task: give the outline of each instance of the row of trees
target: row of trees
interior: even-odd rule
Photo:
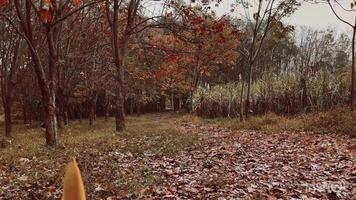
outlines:
[[[229,14],[219,17],[215,14],[209,1],[187,4],[182,1],[162,1],[159,12],[147,8],[150,1],[136,0],[92,0],[88,1],[72,0],[0,0],[0,39],[1,93],[5,116],[5,134],[11,137],[11,117],[22,118],[26,124],[33,120],[44,120],[46,127],[46,144],[57,145],[58,129],[67,124],[72,119],[88,118],[90,125],[94,123],[97,115],[107,116],[115,114],[117,133],[125,129],[125,113],[165,110],[167,101],[171,103],[171,109],[185,108],[191,110],[193,106],[193,97],[200,86],[208,84],[213,85],[231,82],[240,82],[241,86],[239,103],[241,119],[248,116],[253,96],[251,86],[268,72],[277,78],[283,71],[292,71],[301,75],[301,84],[311,76],[314,67],[331,69],[338,66],[333,63],[334,51],[330,57],[325,51],[326,46],[341,49],[336,60],[343,62],[348,61],[347,37],[343,36],[345,41],[345,47],[338,47],[333,39],[335,34],[321,34],[314,30],[306,30],[299,40],[295,39],[294,28],[283,23],[282,19],[294,12],[300,4],[295,0],[281,1],[271,0],[265,1],[259,0],[253,5],[247,1],[241,1],[231,7]],[[243,18],[237,20],[235,13],[245,13]]]
[[[98,97],[104,94],[105,114],[115,113],[116,123],[116,131],[123,131],[125,124],[125,97],[138,107],[149,100],[162,96],[160,91],[170,91],[171,97],[181,87],[189,87],[182,78],[175,75],[191,70],[176,64],[183,56],[171,45],[182,45],[195,43],[199,36],[196,31],[198,24],[202,26],[203,18],[209,19],[207,30],[201,31],[220,38],[220,40],[225,40],[221,32],[224,25],[201,9],[195,10],[179,1],[174,1],[163,4],[164,8],[159,16],[148,16],[140,0],[119,1],[97,0],[82,2],[78,0],[63,0],[59,1],[45,0],[8,1],[2,0],[0,13],[2,34],[1,41],[1,62],[2,70],[1,79],[3,102],[6,121],[6,135],[11,137],[11,118],[14,114],[11,109],[12,105],[17,104],[17,109],[21,107],[23,114],[24,122],[32,118],[44,120],[46,129],[46,144],[56,146],[58,134],[57,128],[67,124],[69,118],[81,118],[83,113],[89,117],[91,125],[95,119],[96,115]],[[156,62],[147,56],[155,56],[163,60]],[[127,85],[123,80],[127,76]],[[154,88],[150,89],[149,81]],[[153,36],[158,33],[161,37]],[[37,84],[32,83],[37,79]]]
[[[1,63],[3,67],[3,99],[6,119],[6,135],[10,135],[11,129],[11,108],[13,92],[14,80],[19,78],[15,75],[19,69],[33,68],[41,95],[41,101],[44,114],[44,119],[46,130],[46,144],[51,145],[56,145],[58,132],[57,128],[62,122],[67,123],[67,114],[69,99],[79,82],[87,90],[80,89],[80,95],[88,96],[89,102],[92,108],[90,114],[92,119],[95,112],[93,108],[97,97],[97,90],[107,84],[102,82],[113,77],[117,79],[111,84],[116,86],[116,130],[120,131],[124,129],[123,96],[123,61],[126,54],[127,44],[134,29],[140,28],[149,20],[137,18],[140,1],[133,0],[129,1],[109,1],[99,0],[82,2],[78,0],[69,1],[65,0],[57,1],[48,0],[26,1],[15,0],[9,2],[2,0],[0,4],[2,8],[0,15],[2,29],[5,37],[1,37],[3,46]],[[116,77],[104,72],[111,69],[111,60],[114,60]],[[107,45],[113,54],[106,51],[102,51]],[[22,49],[25,44],[28,51]],[[104,69],[105,61],[108,67]]]
[[[310,111],[322,111],[349,104],[351,72],[349,67],[350,49],[350,39],[344,34],[337,35],[333,29],[318,30],[304,27],[297,31],[290,32],[287,37],[283,38],[284,42],[278,45],[273,37],[266,38],[265,47],[261,50],[262,54],[256,61],[256,68],[251,86],[251,99],[250,112],[256,114],[264,114],[271,112],[287,115],[293,115]],[[208,117],[221,117],[225,116],[236,117],[241,113],[240,104],[242,85],[241,81],[234,79],[229,80],[210,87],[200,87],[193,98],[194,106],[198,115]]]

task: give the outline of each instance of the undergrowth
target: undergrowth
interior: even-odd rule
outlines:
[[[289,117],[278,115],[271,113],[259,116],[252,116],[247,120],[242,122],[237,118],[217,118],[213,119],[201,118],[194,116],[188,115],[184,117],[184,121],[190,121],[194,123],[209,123],[216,124],[235,130],[245,129],[269,132],[292,131],[308,131],[323,134],[346,134],[356,138],[356,112],[345,108],[341,108],[330,111],[305,114],[293,117]]]

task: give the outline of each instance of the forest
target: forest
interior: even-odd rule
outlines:
[[[353,199],[356,194],[354,186],[356,174],[356,119],[355,68],[356,0],[157,0],[0,0],[0,130],[0,199],[56,199],[71,200],[94,199],[291,199]],[[320,26],[297,25],[287,22],[295,13],[302,10],[304,5],[312,5],[323,8],[348,30],[341,30],[332,26]]]

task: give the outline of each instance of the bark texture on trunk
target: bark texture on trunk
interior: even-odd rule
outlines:
[[[24,102],[22,107],[24,108],[22,108],[23,114],[23,123],[26,124],[27,124],[27,109],[26,102]]]
[[[248,77],[248,81],[246,95],[247,96],[246,99],[245,108],[246,106],[245,111],[245,118],[248,119],[250,107],[250,95],[251,97],[250,93],[252,82],[252,77],[253,65],[252,60],[249,65]]]
[[[127,8],[127,19],[126,23],[123,27],[121,34],[119,28],[119,18],[121,1],[117,0],[114,0],[112,20],[110,14],[111,12],[110,5],[106,3],[106,8],[108,20],[111,26],[112,32],[112,45],[114,62],[116,67],[116,71],[117,85],[115,90],[116,94],[115,105],[116,103],[116,112],[115,117],[116,123],[116,131],[119,132],[123,131],[125,129],[124,96],[124,60],[126,53],[128,42],[133,30],[134,20],[136,18],[138,9],[140,4],[140,0],[129,0]]]
[[[113,44],[113,55],[116,68],[116,75],[117,83],[115,91],[116,95],[115,103],[116,107],[115,121],[115,128],[117,132],[122,132],[125,128],[125,124],[124,101],[124,73],[123,64],[124,64],[123,60],[125,53],[125,45],[127,39],[125,34],[119,38],[119,8],[120,10],[119,0],[114,0],[114,11],[112,24]]]
[[[123,131],[125,128],[125,119],[124,106],[124,102],[123,85],[123,74],[122,76],[120,72],[119,77],[121,78],[119,78],[116,90],[116,113],[115,117],[116,123],[116,131],[119,132]]]
[[[0,55],[0,60],[4,61],[1,63],[1,71],[0,78],[1,88],[0,86],[2,102],[4,110],[5,120],[5,135],[6,137],[10,137],[13,135],[11,134],[12,128],[12,119],[11,119],[13,100],[13,95],[15,84],[16,84],[14,79],[17,73],[19,56],[20,56],[20,52],[19,52],[21,44],[21,39],[19,38],[13,38],[11,42],[11,46],[8,50],[10,53],[11,51],[10,58],[5,59],[9,61],[7,64],[3,59],[4,55]]]
[[[90,125],[94,125],[94,121],[96,120],[96,110],[97,100],[98,96],[96,92],[93,92],[92,97],[91,95],[89,106],[90,104],[89,113],[89,123]]]
[[[354,110],[356,106],[355,103],[355,44],[356,30],[356,26],[354,26],[353,29],[352,47],[352,62],[351,77],[350,100],[351,109]],[[355,22],[356,24],[356,20],[355,18]]]
[[[57,144],[58,132],[57,113],[56,102],[57,80],[56,81],[57,70],[56,68],[58,56],[56,50],[55,42],[57,37],[58,33],[57,29],[49,27],[47,27],[47,33],[46,35],[49,52],[49,62],[48,69],[49,67],[48,74],[49,80],[46,87],[48,95],[47,98],[44,98],[44,104],[46,104],[46,145],[53,146]]]
[[[48,99],[44,99],[46,100],[44,101],[49,103],[45,105],[45,116],[46,134],[46,144],[50,146],[55,146],[57,143],[58,132],[57,127],[57,121],[55,103],[55,96],[53,91],[52,95],[49,96]]]
[[[108,121],[110,108],[110,96],[108,92],[109,91],[105,91],[105,121]]]
[[[34,28],[33,22],[31,19],[35,13],[31,11],[33,10],[31,1],[26,1],[22,4],[20,0],[13,0],[14,4],[17,15],[26,41],[33,64],[34,70],[36,74],[38,84],[41,91],[42,100],[45,110],[46,140],[46,144],[49,146],[53,146],[57,144],[57,135],[58,131],[57,128],[56,105],[56,79],[57,47],[59,29],[48,24],[44,24],[45,29],[45,33],[43,36],[46,40],[48,51],[48,71],[45,70],[44,65],[40,57],[40,50],[37,49],[37,45],[35,41],[33,32]]]
[[[5,105],[4,106],[5,122],[5,136],[7,137],[11,137],[12,126],[11,111],[11,105],[7,105],[9,104]]]

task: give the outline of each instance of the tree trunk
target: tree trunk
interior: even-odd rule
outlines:
[[[44,104],[46,114],[45,118],[46,132],[46,144],[50,146],[56,145],[57,141],[57,127],[56,110],[55,93],[56,83],[55,79],[56,69],[56,64],[57,58],[55,42],[57,38],[59,31],[57,30],[54,35],[50,25],[46,26],[46,35],[45,35],[49,51],[48,52],[49,56],[48,58],[49,64],[48,77],[47,77],[39,55],[39,51],[36,49],[36,45],[34,40],[33,27],[31,18],[33,6],[31,1],[25,1],[25,5],[23,9],[19,0],[15,0],[14,3],[17,13],[23,32],[26,37],[26,42],[31,56],[39,87],[41,91],[43,104]]]
[[[119,132],[123,131],[125,128],[125,120],[124,101],[124,77],[123,62],[120,58],[120,60],[117,64],[117,78],[116,97],[116,113],[115,117],[116,123],[116,131]]]
[[[53,146],[57,144],[58,131],[57,126],[58,126],[57,122],[56,105],[56,97],[57,83],[56,76],[57,72],[56,68],[57,60],[57,55],[56,48],[54,44],[55,39],[57,34],[49,27],[47,27],[46,37],[49,51],[49,69],[48,73],[49,81],[47,89],[48,91],[48,98],[44,98],[46,101],[43,103],[47,105],[46,112],[46,144],[50,146]]]
[[[121,88],[123,87],[118,86],[117,90],[117,94],[118,96],[116,100],[116,114],[115,118],[116,122],[116,131],[119,132],[123,131],[125,128],[125,119],[124,108],[123,104],[124,100],[123,95],[121,91],[122,91]]]
[[[249,65],[248,78],[247,90],[246,95],[246,103],[245,107],[246,105],[245,112],[245,118],[248,119],[248,116],[250,108],[250,93],[252,81],[252,71],[253,65],[251,61]]]
[[[112,40],[113,56],[116,67],[117,75],[116,100],[116,131],[119,132],[123,131],[125,127],[124,98],[124,59],[126,55],[127,46],[129,41],[129,38],[132,33],[135,18],[137,15],[138,9],[140,4],[140,0],[131,0],[128,2],[127,13],[127,21],[126,26],[123,27],[123,32],[121,35],[119,31],[119,25],[121,25],[119,20],[120,8],[121,1],[117,0],[114,0],[113,13],[113,18],[112,22],[109,16],[108,18],[110,25],[111,23],[112,33]],[[109,13],[111,9],[110,8],[109,4],[107,4],[107,12]]]
[[[22,108],[23,112],[23,123],[26,124],[27,124],[27,110],[26,101],[24,101],[23,106],[23,110]]]
[[[241,123],[244,119],[243,114],[244,116],[244,103],[243,98],[244,92],[245,82],[242,78],[241,82],[242,81],[240,96],[240,111],[239,115],[240,117],[240,121]]]
[[[28,115],[27,113],[27,122],[30,124],[32,124],[32,121],[34,117],[33,114],[33,106],[34,105],[30,104],[27,111]],[[40,112],[41,114],[43,113],[41,112]]]
[[[350,101],[351,109],[353,110],[355,107],[355,75],[355,42],[356,30],[356,26],[354,26],[353,29],[352,47],[352,63],[351,76],[351,80],[350,97]]]
[[[194,111],[194,102],[193,101],[195,90],[191,90],[188,98],[190,98],[190,101],[188,107],[187,105],[189,113],[195,112]]]
[[[63,103],[62,107],[63,105],[62,110],[63,108],[62,113],[63,121],[64,125],[68,125],[69,117],[69,106],[68,101],[69,103],[68,97],[69,96],[65,94],[64,96],[63,94]]]
[[[232,107],[231,109],[232,105],[233,97],[232,91],[230,88],[229,95],[228,110],[228,114],[227,112],[229,119],[231,117],[231,113]]]
[[[89,104],[89,124],[90,126],[94,125],[94,117],[95,113],[93,112],[95,112],[93,106],[94,108],[92,100]]]
[[[116,98],[115,102],[116,106],[115,125],[116,131],[119,132],[123,131],[125,127],[125,123],[124,102],[124,70],[123,66],[126,47],[128,38],[125,32],[120,41],[119,36],[119,8],[120,10],[119,0],[114,0],[114,13],[112,27],[112,33],[113,37],[112,39],[113,45],[113,50],[114,60],[116,68],[117,78],[116,76],[117,81],[116,90]]]
[[[82,123],[83,113],[82,109],[82,105],[79,105],[77,109],[78,113],[79,122]]]
[[[105,102],[106,100],[105,105],[105,121],[108,121],[109,116],[110,102],[110,97],[107,91],[105,91]]]
[[[350,96],[350,104],[351,110],[354,110],[355,106],[354,104],[355,100],[355,45],[356,27],[356,16],[355,19],[354,24],[352,24],[346,21],[339,16],[333,7],[330,0],[327,1],[330,7],[334,14],[339,20],[353,28],[352,47],[352,60],[351,77]],[[351,12],[353,11],[352,9]]]
[[[300,82],[301,86],[300,84],[301,90],[301,95],[300,97],[301,101],[301,105],[303,112],[305,112],[307,108],[308,102],[307,89],[306,78],[305,80],[304,75],[301,76],[303,76],[300,81],[302,82]]]
[[[63,128],[63,117],[61,109],[62,108],[58,108],[57,112],[58,114],[57,115],[58,117],[57,118],[58,128],[61,129]]]
[[[139,116],[140,116],[142,112],[141,109],[141,102],[140,101],[136,101],[135,106],[136,104],[136,115]]]
[[[8,99],[6,103],[7,104],[4,104],[5,123],[5,136],[7,137],[11,137],[12,126],[11,115],[11,99]]]
[[[94,113],[93,106],[90,106],[89,120],[89,124],[90,126],[94,125]]]
[[[58,108],[57,113],[58,125],[58,127],[60,130],[63,126],[64,122],[64,97],[63,90],[59,85],[57,92],[57,104]]]
[[[108,121],[109,115],[109,110],[107,105],[105,112],[105,121]]]
[[[172,90],[171,95],[171,107],[173,113],[175,111],[174,104],[174,94]]]
[[[178,99],[178,110],[181,110],[182,106],[182,99],[181,94]]]
[[[90,125],[94,125],[94,121],[96,120],[95,114],[96,116],[96,108],[97,96],[98,96],[96,92],[93,92],[93,93],[90,100],[89,117],[89,123]]]
[[[57,132],[58,134],[57,125],[56,109],[55,102],[55,93],[53,90],[50,95],[47,99],[44,99],[44,102],[48,102],[45,106],[46,111],[45,115],[46,135],[46,144],[50,146],[55,146],[57,143],[57,136],[58,138]]]
[[[63,121],[64,125],[68,125],[68,112],[67,105],[64,109],[63,114]]]
[[[134,111],[134,98],[130,98],[130,103],[129,101],[130,106],[129,111],[130,109],[130,115],[132,115]]]
[[[166,103],[165,105],[166,101],[166,97],[165,96],[161,96],[160,99],[160,104],[159,102],[160,106],[159,104],[160,110],[158,111],[162,111],[160,112],[165,111],[166,107]]]
[[[14,78],[16,76],[18,60],[19,60],[19,53],[21,42],[20,38],[19,40],[18,38],[14,46],[15,49],[12,56],[12,60],[10,64],[10,70],[6,64],[7,63],[2,63],[2,71],[0,81],[1,79],[1,95],[3,103],[5,118],[5,136],[7,137],[11,137],[12,124],[11,119],[11,108],[13,103],[12,100],[13,94],[13,90],[15,85]]]

